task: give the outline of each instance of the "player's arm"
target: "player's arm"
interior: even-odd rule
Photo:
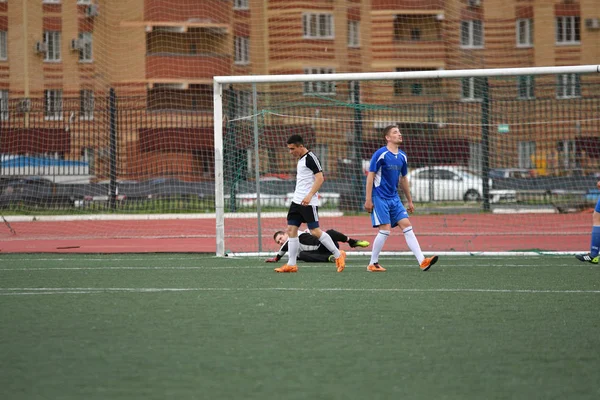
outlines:
[[[413,205],[412,197],[410,191],[410,185],[407,176],[402,176],[400,179],[400,186],[405,195],[407,204],[406,205],[406,210],[411,214],[414,210],[414,203]]]
[[[286,240],[286,243],[282,246],[277,254],[273,257],[266,260],[264,261],[267,262],[277,262],[287,253],[288,249],[288,243]]]
[[[374,178],[375,176],[375,172],[368,172],[367,178],[366,179],[365,198],[365,202],[364,207],[367,212],[371,213],[373,209],[372,195]]]
[[[302,201],[302,205],[308,205],[315,194],[318,192],[324,181],[324,177],[322,172],[318,172],[314,174],[315,179],[312,186],[310,191],[307,195]]]

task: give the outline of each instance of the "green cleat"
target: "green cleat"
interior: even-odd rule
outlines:
[[[362,240],[349,239],[348,242],[351,248],[360,247],[367,247],[371,244],[368,241]]]
[[[600,260],[600,255],[593,257],[588,253],[586,254],[576,255],[575,257],[579,260],[583,262],[589,262],[593,264],[598,264]]]

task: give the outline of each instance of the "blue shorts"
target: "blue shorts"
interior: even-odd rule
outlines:
[[[599,199],[595,207],[595,211],[599,213],[600,213],[600,199]]]
[[[375,227],[385,224],[390,224],[392,228],[398,225],[398,222],[403,219],[408,218],[408,213],[398,197],[390,199],[384,199],[377,197],[373,197],[372,199],[374,207],[371,215],[372,225]]]

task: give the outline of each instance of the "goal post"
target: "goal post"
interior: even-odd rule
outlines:
[[[541,213],[560,214],[574,208],[590,207],[585,188],[591,188],[591,172],[600,165],[600,145],[593,141],[600,131],[599,118],[600,92],[599,65],[576,66],[329,74],[229,76],[214,76],[214,111],[216,250],[217,257],[232,253],[268,253],[276,249],[271,239],[274,232],[285,228],[285,217],[295,178],[293,161],[285,150],[285,142],[292,133],[304,134],[309,146],[323,160],[326,182],[321,190],[322,227],[338,229],[351,236],[373,237],[368,215],[360,210],[364,197],[364,173],[371,151],[385,144],[378,134],[386,124],[398,124],[403,132],[409,165],[414,183],[410,188],[418,208],[414,219],[422,218],[424,223],[416,223],[420,240],[427,237],[439,240],[445,235],[461,236],[460,250],[468,251],[471,238],[487,238],[493,247],[494,238],[516,235],[540,240],[540,234],[553,235],[551,226],[557,222],[548,222],[548,233],[531,225]],[[449,227],[446,222],[458,213],[472,222]],[[588,227],[582,222],[576,229],[579,234],[587,233]],[[402,251],[406,246],[398,241],[393,250]],[[508,174],[494,177],[492,172]]]

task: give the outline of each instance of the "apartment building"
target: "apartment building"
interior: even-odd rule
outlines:
[[[182,174],[191,179],[209,179],[212,174],[212,77],[218,75],[281,74],[315,74],[345,72],[372,72],[600,64],[600,8],[596,0],[202,0],[25,0],[17,2],[0,1],[0,154],[53,154],[64,159],[94,158],[99,175],[111,149],[109,99],[111,89],[118,103],[118,118],[119,176],[138,179],[164,174]],[[452,82],[430,81],[398,81],[392,84],[361,87],[361,101],[369,104],[394,103],[426,104],[437,101],[455,101],[461,104],[461,113],[479,116],[481,79],[468,78]],[[577,126],[551,125],[541,134],[523,125],[514,129],[529,139],[499,144],[510,157],[526,160],[539,148],[555,148],[558,142],[574,156],[578,139],[596,159],[595,140],[599,124],[584,116],[593,114],[594,103],[565,107],[564,113],[580,113],[585,121]],[[568,98],[598,96],[597,78],[572,76],[557,77],[524,77],[493,93],[498,98],[529,100],[538,97],[551,97],[555,103]],[[447,116],[436,117],[433,137],[447,142],[471,142],[470,159],[478,158],[478,127],[457,129],[462,120]],[[330,159],[344,157],[349,133],[316,124],[304,128],[290,120],[285,126],[314,137],[316,141],[332,140],[340,143],[326,148]],[[353,89],[347,85],[303,84],[297,95],[340,95],[347,100]],[[250,114],[251,90],[233,92],[241,114]],[[364,125],[362,142],[376,140],[378,124]],[[423,130],[423,124],[407,119],[400,122],[409,135]],[[537,115],[545,109],[523,105],[517,111]],[[273,132],[272,147],[282,144],[274,136],[282,131],[266,127],[264,132]],[[287,168],[283,161],[275,161],[268,168]],[[426,116],[413,112],[414,121],[423,121]],[[380,125],[389,120],[384,114]],[[493,161],[502,167],[503,159]]]

